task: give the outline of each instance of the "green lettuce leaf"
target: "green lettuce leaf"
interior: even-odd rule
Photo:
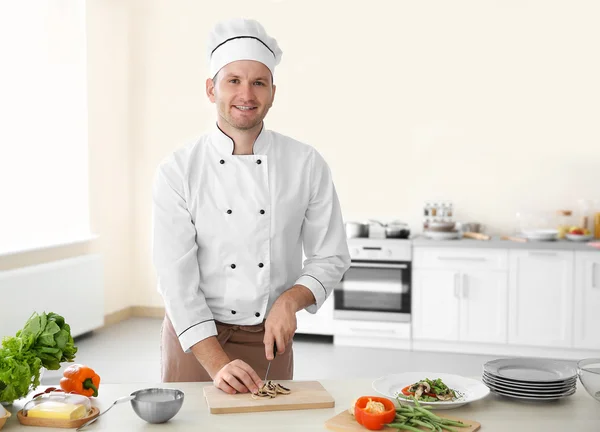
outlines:
[[[0,401],[5,402],[11,402],[27,395],[29,391],[35,389],[40,383],[39,379],[42,362],[33,352],[24,349],[24,344],[22,339],[17,337],[8,338],[4,337],[2,343],[2,348],[0,348]]]

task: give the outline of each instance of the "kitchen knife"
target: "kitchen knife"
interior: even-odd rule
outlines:
[[[269,361],[269,362],[265,376],[265,379],[262,381],[265,382],[266,384],[269,371],[271,365],[271,361]],[[273,360],[276,356],[277,352],[277,347],[275,342],[274,343],[273,353],[274,355]]]

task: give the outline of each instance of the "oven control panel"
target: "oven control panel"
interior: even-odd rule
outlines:
[[[412,261],[412,249],[410,240],[392,239],[379,239],[357,238],[352,238],[348,240],[349,251],[352,260],[379,261]]]

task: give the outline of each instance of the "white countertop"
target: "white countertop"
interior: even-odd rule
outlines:
[[[467,248],[488,248],[527,249],[558,250],[573,251],[600,252],[599,248],[591,246],[586,242],[577,242],[568,240],[546,241],[537,241],[517,242],[509,240],[502,240],[500,236],[492,236],[490,240],[476,240],[468,238],[463,238],[451,240],[433,240],[421,235],[417,235],[411,238],[412,246],[416,248],[421,247],[444,247]],[[592,239],[590,243],[600,242],[600,239]]]
[[[328,409],[214,415],[209,413],[203,394],[203,387],[213,383],[181,383],[165,384],[149,383],[115,384],[101,384],[99,397],[94,400],[94,405],[103,410],[116,399],[143,388],[156,387],[178,388],[185,393],[184,403],[178,414],[167,423],[155,425],[149,424],[138,418],[128,403],[118,405],[85,430],[94,431],[128,432],[143,431],[179,431],[183,432],[242,431],[246,432],[261,431],[325,431],[324,422],[347,408],[357,396],[377,394],[371,388],[372,379],[355,379],[351,380],[319,380],[336,400],[336,407]],[[481,432],[559,432],[570,431],[579,432],[600,430],[600,403],[594,400],[579,383],[576,394],[563,400],[543,403],[518,401],[489,394],[487,398],[447,412],[454,416],[477,421],[482,424]],[[31,431],[35,428],[20,425],[15,413],[25,404],[21,401],[8,408],[13,414],[1,432]],[[44,428],[43,431],[64,431],[65,429]]]

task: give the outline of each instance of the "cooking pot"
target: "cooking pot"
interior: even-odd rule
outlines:
[[[386,238],[394,238],[405,239],[409,238],[410,234],[410,230],[407,224],[400,221],[394,221],[384,224],[376,220],[369,220],[369,222],[379,225],[384,228]]]
[[[345,222],[345,229],[347,238],[365,238],[369,237],[369,224],[357,222]]]

